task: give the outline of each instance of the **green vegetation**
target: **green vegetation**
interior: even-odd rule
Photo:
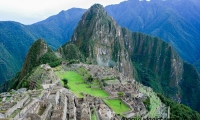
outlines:
[[[43,55],[42,56],[39,60],[39,63],[36,63],[39,65],[49,63],[49,64],[51,67],[55,67],[61,64],[62,61],[58,58],[56,56],[53,51],[49,48],[48,52],[49,50],[49,52],[46,53]]]
[[[184,105],[173,101],[173,100],[166,98],[160,94],[158,94],[158,96],[165,105],[170,106],[170,118],[172,118],[178,120],[200,120],[200,115],[199,113]]]
[[[138,74],[137,78],[138,78],[137,80],[141,82],[143,85],[148,86],[154,88],[154,90],[158,92],[162,92],[162,89],[160,85],[159,86],[159,82],[157,78],[156,80],[156,75],[150,70],[145,68],[141,65],[137,64],[139,63],[133,62],[134,66],[135,67],[137,71],[137,76]]]
[[[61,64],[62,60],[58,58],[57,57],[51,49],[42,39],[38,39],[38,40],[34,42],[34,43],[29,50],[22,68],[21,72],[19,72],[10,82],[6,83],[9,84],[8,90],[13,89],[17,89],[22,87],[34,89],[35,88],[40,89],[42,88],[41,83],[42,85],[41,76],[43,75],[41,75],[44,71],[38,68],[37,67],[42,64],[46,64],[48,63],[51,67],[55,67]],[[30,86],[31,83],[31,88]],[[33,74],[35,75],[32,75]]]
[[[183,78],[181,82],[180,80],[180,86],[182,90],[182,96],[183,98],[181,102],[186,105],[191,107],[191,108],[200,112],[200,96],[199,98],[200,94],[200,80],[199,73],[197,71],[192,65],[185,62],[183,66],[184,67]]]
[[[96,108],[94,106],[93,109],[91,116],[91,119],[94,120],[99,120],[97,119]]]
[[[41,83],[42,85],[42,81],[43,79],[41,78],[43,73],[45,73],[45,70],[40,67],[38,67],[34,68],[30,73],[29,71],[29,74],[22,79],[17,85],[18,86],[12,86],[16,88],[13,89],[18,89],[24,87],[22,88],[33,89],[40,89],[42,88]]]
[[[68,65],[71,64],[81,63],[79,62],[81,61],[73,59],[68,61]]]
[[[66,44],[64,48],[59,48],[58,50],[62,55],[65,59],[69,61],[69,65],[70,64],[74,63],[78,61],[79,63],[79,61],[84,62],[85,60],[85,58],[83,54],[81,54],[81,53],[77,46],[73,44],[69,44],[71,43],[67,44]]]
[[[104,102],[117,114],[118,114],[122,115],[124,111],[125,112],[126,112],[130,110],[130,108],[122,101],[118,99],[104,99]]]
[[[86,81],[88,83],[92,83],[94,80],[90,74]]]
[[[172,64],[171,59],[174,59],[181,60],[176,56],[172,54],[177,54],[172,48],[170,45],[158,38],[150,36],[134,32],[136,33],[132,33],[133,37],[133,39],[135,43],[133,47],[134,49],[132,54],[131,52],[131,57],[132,61],[137,73],[137,80],[141,82],[141,83],[154,89],[156,92],[164,94],[167,96],[174,96],[177,92],[177,90],[175,84],[172,84],[170,76],[172,68],[171,69]]]
[[[143,101],[144,104],[147,110],[150,111],[150,104],[151,106],[150,102],[150,98],[148,97],[147,99]]]
[[[69,89],[68,85],[66,84],[68,84],[68,80],[66,78],[62,79],[62,80],[65,88]]]
[[[73,71],[68,71],[63,74],[59,72],[57,72],[57,75],[62,79],[66,78],[68,80],[68,84],[67,85],[71,91],[77,95],[79,97],[83,97],[81,93],[89,94],[96,97],[106,97],[109,95],[106,92],[99,88],[100,89],[93,89],[87,84],[86,83],[82,78],[82,76],[77,73]],[[62,81],[61,82],[64,86],[64,82]]]
[[[33,68],[34,68],[42,64],[51,63],[52,66],[56,66],[60,63],[61,63],[60,59],[58,58],[57,57],[51,49],[46,43],[44,40],[40,39],[36,40],[38,41],[35,41],[29,50],[29,51],[25,59],[25,61],[23,65],[19,79],[19,81],[23,79],[27,74],[33,70]]]
[[[68,84],[68,80],[65,78],[64,78],[61,80],[65,83],[63,84]]]

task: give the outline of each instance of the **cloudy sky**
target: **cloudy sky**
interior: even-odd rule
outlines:
[[[0,0],[0,21],[16,21],[25,24],[30,24],[43,20],[52,15],[58,14],[61,10],[67,10],[73,7],[82,8],[88,8],[95,3],[99,3],[103,5],[104,6],[111,4],[117,4],[125,0],[81,0],[83,1],[77,0]]]

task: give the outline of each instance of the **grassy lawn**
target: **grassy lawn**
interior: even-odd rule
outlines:
[[[77,73],[73,71],[66,71],[68,72],[63,73],[65,74],[57,73],[58,75],[61,79],[62,80],[64,78],[68,79],[68,86],[73,93],[74,93],[79,97],[84,97],[81,95],[81,91],[82,92],[86,94],[89,94],[96,97],[106,97],[109,95],[106,92],[100,89],[93,89],[89,88],[88,89],[89,85],[85,83],[77,84],[76,83],[84,82],[85,81],[81,78],[83,77]],[[65,84],[62,81],[60,82],[63,84]]]
[[[122,102],[120,106],[120,104],[121,100],[117,99],[110,99],[108,100],[104,99],[104,102],[117,114],[121,114],[121,116],[123,112],[126,112],[130,110],[130,109],[126,104]]]

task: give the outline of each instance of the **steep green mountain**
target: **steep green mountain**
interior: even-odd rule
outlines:
[[[36,68],[38,66],[42,64],[46,64],[47,63],[51,66],[60,65],[61,63],[61,61],[55,54],[52,50],[47,44],[47,43],[43,41],[45,40],[39,39],[36,41],[35,41],[29,50],[28,54],[27,54],[22,68],[19,74],[14,78],[10,81],[14,81],[15,82],[11,85],[9,85],[10,87],[6,89],[9,89],[14,88],[14,89],[22,87],[28,87],[29,80],[28,82],[27,79],[27,78],[35,75],[32,75]],[[36,78],[32,80],[37,80],[40,78]],[[40,74],[41,75],[37,77],[41,77],[42,74]],[[40,73],[36,72],[37,73],[39,74]]]
[[[114,18],[120,26],[126,27],[132,31],[136,31],[146,33],[160,38],[171,44],[176,50],[182,58],[188,62],[192,63],[200,59],[200,54],[199,56],[200,49],[200,45],[199,41],[200,36],[199,31],[200,33],[200,6],[199,1],[195,0],[168,0],[164,1],[160,0],[152,0],[149,2],[145,1],[133,0],[129,0],[116,5],[111,5],[106,7],[108,14]]]
[[[170,97],[177,101],[185,104],[196,110],[199,110],[197,106],[199,105],[198,101],[200,101],[198,94],[200,90],[199,86],[200,80],[198,73],[193,66],[185,62],[180,58],[178,54],[172,47],[172,46],[162,40],[161,39],[140,33],[134,32],[129,31],[128,29],[122,28],[110,17],[101,5],[95,4],[82,16],[82,18],[74,32],[69,42],[57,50],[61,51],[64,59],[71,51],[62,51],[70,45],[73,44],[80,50],[76,50],[77,54],[82,53],[86,59],[86,62],[103,66],[109,66],[115,68],[126,76],[133,77],[145,85],[152,87],[155,91],[163,94],[168,97]],[[74,57],[75,60],[80,58]],[[190,89],[188,93],[186,89]],[[194,89],[191,89],[191,84]]]
[[[52,47],[50,48],[56,49],[61,45],[65,43],[68,39],[69,40],[71,35],[81,16],[84,12],[85,11],[84,9],[72,8],[67,11],[63,11],[58,14],[47,19],[43,21],[30,25],[25,25],[15,22],[0,22],[0,49],[2,54],[0,56],[0,83],[3,83],[3,81],[10,79],[14,76],[14,74],[20,70],[24,60],[29,48],[33,42],[39,38],[41,38],[45,39],[47,43]]]
[[[28,54],[26,56],[23,66],[21,70],[20,78],[18,79],[23,79],[33,68],[41,64],[50,63],[54,62],[59,60],[52,50],[51,49],[42,39],[38,39],[38,40],[34,42],[34,43],[29,50]]]

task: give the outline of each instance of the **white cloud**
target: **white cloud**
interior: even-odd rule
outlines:
[[[30,24],[44,19],[50,16],[58,13],[62,10],[66,10],[72,8],[72,7],[83,8],[88,8],[95,3],[99,3],[105,6],[111,4],[117,4],[123,1],[124,0],[94,0],[96,1],[88,0],[81,1],[79,0],[36,0],[0,0],[0,21],[10,20],[13,21],[17,21],[26,24]]]

